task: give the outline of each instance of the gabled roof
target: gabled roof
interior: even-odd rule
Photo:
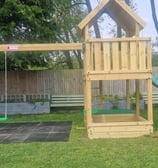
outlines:
[[[92,26],[95,21],[104,13],[106,13],[117,23],[126,31],[130,32],[130,34],[135,35],[136,31],[136,24],[137,22],[140,27],[140,30],[144,28],[145,26],[145,22],[123,1],[125,0],[102,0],[100,4],[93,10],[79,23],[78,28],[82,31],[86,26],[87,25]]]

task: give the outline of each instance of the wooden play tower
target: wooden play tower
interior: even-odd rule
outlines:
[[[152,73],[151,40],[150,38],[144,38],[140,37],[140,32],[144,27],[146,23],[130,9],[123,0],[102,0],[100,4],[82,20],[78,27],[83,37],[83,43],[65,43],[61,44],[57,43],[53,44],[4,44],[0,45],[0,52],[6,52],[29,51],[44,51],[67,50],[83,50],[84,54],[84,89],[85,111],[84,109],[85,117],[85,121],[89,138],[103,138],[134,137],[151,134],[153,131],[153,123],[152,100]],[[112,80],[114,81],[119,80],[123,80],[126,84],[126,111],[120,109],[118,113],[104,113],[104,109],[100,112],[94,114],[92,106],[92,83],[97,80],[100,84],[100,99],[103,95],[102,87],[103,81],[109,81]],[[108,14],[124,31],[124,37],[120,38],[91,38],[89,34],[89,29],[97,20],[104,13]],[[141,114],[140,105],[140,87],[139,89],[140,80],[146,80],[148,101],[147,106],[147,114],[144,118]],[[136,100],[136,107],[134,113],[128,113],[130,110],[130,81],[135,80]]]
[[[82,20],[78,26],[79,29],[82,33],[85,45],[84,46],[84,85],[85,107],[85,121],[88,132],[88,137],[92,139],[97,138],[134,137],[151,134],[153,131],[152,96],[152,76],[151,39],[149,38],[140,37],[140,31],[144,28],[145,24],[143,20],[133,12],[131,8],[129,8],[123,0],[102,0],[102,2]],[[93,114],[92,103],[92,81],[104,81],[107,80],[126,80],[126,88],[127,110],[130,109],[130,97],[129,80],[135,80],[136,96],[136,108],[134,114],[123,113],[115,114]],[[103,13],[107,13],[125,32],[125,36],[121,38],[91,38],[89,34],[89,29],[97,20]],[[147,83],[148,103],[147,108],[147,117],[145,118],[140,115],[139,97],[140,91],[139,84],[140,80],[145,80]],[[100,92],[101,94],[101,87]]]

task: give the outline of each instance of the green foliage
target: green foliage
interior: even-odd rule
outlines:
[[[134,107],[136,106],[136,92],[134,92],[131,97],[131,102]],[[140,101],[143,97],[143,96],[140,92],[139,97]]]
[[[158,54],[153,54],[152,57],[152,66],[158,66]]]
[[[34,104],[38,102],[41,102],[43,104],[45,102],[49,102],[51,100],[47,99],[37,98],[39,99],[33,99],[29,100],[28,104],[29,103]]]
[[[1,1],[0,6],[0,42],[4,44],[17,43],[39,43],[62,42],[74,42],[78,41],[76,29],[75,28],[76,26],[82,18],[81,8],[80,5],[73,5],[78,1],[64,0],[33,0],[35,1],[29,0],[4,0],[6,1]],[[39,67],[48,66],[49,68],[49,63],[54,55],[48,51],[47,54],[43,53],[38,54],[34,52],[35,53],[12,53],[8,58],[8,68],[13,70],[20,69],[26,69],[35,66]],[[71,53],[68,53],[68,58],[66,54],[66,59],[69,58],[65,62],[69,68],[71,65]],[[3,70],[4,61],[2,58],[0,61],[0,69]],[[77,58],[78,54],[81,59],[80,53],[75,55]],[[1,54],[0,57],[3,57],[3,54]],[[46,60],[48,61],[43,61],[43,59]]]

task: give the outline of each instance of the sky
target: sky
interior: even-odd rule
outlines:
[[[147,37],[152,37],[153,42],[154,41],[156,36],[158,36],[158,34],[156,32],[152,18],[151,8],[150,4],[150,0],[134,0],[134,2],[135,2],[137,6],[136,7],[136,13],[146,22],[146,26],[142,32],[141,33],[142,36]],[[98,0],[91,0],[91,3],[94,9],[98,3]],[[157,11],[157,17],[158,15],[158,0],[155,0],[155,4]]]
[[[150,0],[135,0],[135,1],[137,4],[137,11],[139,16],[146,22],[146,26],[143,31],[142,34],[143,32],[143,36],[148,36],[152,37],[153,41],[157,35],[158,37],[158,34],[157,34],[155,29],[153,19],[152,21],[152,16],[151,9]],[[155,4],[157,11],[157,17],[158,15],[158,0],[155,0]]]

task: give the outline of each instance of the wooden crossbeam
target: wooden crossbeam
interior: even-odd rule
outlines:
[[[46,44],[6,44],[0,45],[0,52],[7,51],[7,52],[20,51],[49,51],[66,50],[82,50],[82,43],[50,43]]]
[[[142,41],[151,41],[151,38],[149,37],[136,37],[134,38],[103,38],[89,39],[88,42],[127,42],[130,41],[128,42]]]

